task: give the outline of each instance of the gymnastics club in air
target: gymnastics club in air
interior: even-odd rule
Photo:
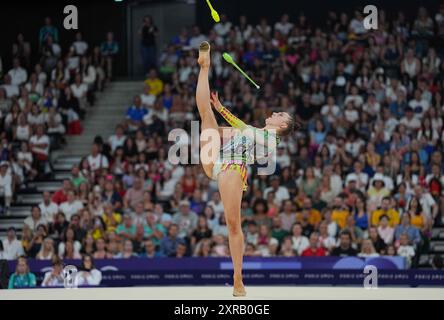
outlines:
[[[260,86],[255,83],[239,66],[235,63],[233,59],[227,52],[223,53],[223,57],[225,61],[231,64],[246,78],[257,88],[255,89],[260,89]]]
[[[207,3],[211,11],[211,14],[213,19],[217,24],[220,20],[220,18],[218,13],[217,12],[212,6],[209,0],[206,0]]]

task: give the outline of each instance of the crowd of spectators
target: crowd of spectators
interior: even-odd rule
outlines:
[[[246,244],[245,256],[349,256],[372,257],[383,255],[406,257],[407,264],[416,266],[421,253],[427,252],[432,226],[444,226],[443,126],[444,6],[432,17],[425,8],[419,8],[416,17],[407,18],[401,11],[388,20],[385,11],[379,10],[378,30],[365,30],[362,12],[346,13],[328,12],[324,25],[314,25],[302,14],[290,18],[287,14],[274,24],[262,18],[258,25],[251,25],[244,15],[232,22],[223,14],[219,23],[205,36],[196,25],[190,30],[185,28],[172,40],[159,58],[158,68],[149,70],[143,93],[134,98],[123,122],[110,137],[97,137],[88,156],[72,168],[72,178],[64,181],[62,188],[53,194],[46,192],[40,205],[33,207],[30,217],[26,219],[23,237],[19,242],[12,228],[4,242],[5,251],[12,259],[24,253],[29,257],[39,259],[92,257],[114,259],[166,257],[229,257],[229,252],[224,212],[216,182],[209,180],[196,162],[196,154],[189,153],[187,165],[170,163],[167,153],[173,142],[167,140],[170,129],[183,128],[185,136],[191,129],[191,120],[198,120],[194,99],[198,69],[197,48],[201,41],[208,40],[212,47],[211,88],[219,92],[223,104],[250,125],[261,126],[268,115],[277,111],[288,111],[302,124],[302,128],[281,142],[276,153],[277,169],[274,176],[259,176],[257,164],[248,168],[248,188],[242,201],[242,223]],[[257,92],[222,59],[222,52],[227,52],[264,88]]]
[[[78,134],[82,132],[81,121],[85,116],[88,108],[94,105],[95,93],[102,90],[107,81],[112,78],[112,59],[119,50],[112,33],[108,34],[102,44],[94,47],[84,39],[81,32],[76,32],[74,41],[64,51],[59,44],[59,31],[52,23],[50,18],[45,18],[44,26],[39,30],[38,47],[32,48],[24,34],[19,33],[11,48],[12,58],[12,69],[3,71],[3,66],[0,59],[0,186],[0,214],[8,214],[9,208],[15,197],[16,191],[27,187],[29,181],[46,179],[51,176],[50,152],[59,148],[65,143],[65,134]]]

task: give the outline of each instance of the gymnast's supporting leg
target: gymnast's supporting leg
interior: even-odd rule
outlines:
[[[241,226],[241,203],[243,191],[243,182],[239,173],[234,170],[228,170],[220,173],[218,179],[219,189],[223,206],[229,234],[228,236],[229,242],[229,247],[234,269],[234,286],[233,295],[238,296],[242,296],[246,295],[245,289],[242,280],[242,268],[244,248],[244,238]]]
[[[198,62],[200,66],[200,69],[196,91],[196,101],[202,124],[202,132],[200,141],[201,157],[202,166],[207,176],[211,178],[213,166],[217,159],[220,149],[220,140],[218,132],[219,127],[210,104],[210,91],[208,78],[210,63],[210,46],[208,42],[204,42],[200,45]]]

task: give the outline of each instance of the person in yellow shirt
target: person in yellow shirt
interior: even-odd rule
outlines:
[[[114,232],[116,228],[121,222],[122,218],[120,214],[116,213],[113,209],[113,205],[110,203],[106,203],[104,207],[104,212],[102,216],[102,219],[106,227],[106,232]]]
[[[430,231],[431,225],[430,221],[427,218],[423,211],[422,207],[418,198],[413,196],[411,200],[410,200],[406,214],[409,214],[411,218],[411,225],[415,226],[416,227],[422,232],[426,234]]]
[[[400,216],[398,211],[391,207],[391,201],[390,197],[384,197],[382,200],[380,208],[372,212],[371,219],[371,224],[376,227],[379,223],[379,221],[381,216],[385,215],[388,217],[389,221],[389,226],[392,227],[396,227],[400,222]]]
[[[308,223],[312,225],[317,229],[317,227],[321,221],[321,216],[320,212],[316,209],[312,208],[312,202],[310,198],[305,198],[303,202],[303,206],[302,210],[296,213],[296,221],[301,223],[302,222],[304,217],[308,217]]]
[[[350,213],[349,208],[345,205],[344,200],[342,197],[335,197],[331,216],[333,221],[337,223],[337,224],[342,230],[346,225],[347,219]]]
[[[158,96],[163,91],[163,87],[164,85],[162,80],[158,78],[157,73],[155,69],[151,69],[147,78],[144,83],[148,86],[149,86],[149,94],[151,94],[155,96]]]

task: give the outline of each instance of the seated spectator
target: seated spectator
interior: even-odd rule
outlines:
[[[183,243],[179,243],[176,248],[176,252],[174,256],[176,258],[182,258],[186,256],[187,248],[187,246]]]
[[[36,257],[37,260],[51,260],[56,256],[55,253],[54,243],[53,239],[49,238],[45,238],[42,245],[40,250]]]
[[[322,116],[324,116],[329,123],[332,124],[336,122],[339,118],[341,113],[340,109],[335,103],[334,97],[330,95],[327,99],[327,104],[322,107],[321,112]]]
[[[384,240],[380,237],[377,227],[370,227],[368,231],[368,238],[371,240],[374,247],[377,253],[378,252],[379,254],[383,254],[386,252],[387,246]]]
[[[67,220],[70,220],[71,218],[74,214],[78,214],[80,210],[84,207],[82,203],[77,197],[76,192],[72,190],[69,190],[67,194],[67,199],[66,201],[61,203],[59,207],[59,210],[64,213],[65,216]]]
[[[133,242],[129,239],[127,239],[123,241],[122,249],[118,254],[114,256],[114,258],[121,259],[127,259],[131,258],[138,257],[137,252],[136,254],[133,250]]]
[[[423,212],[422,207],[417,197],[412,197],[409,202],[407,210],[405,214],[408,214],[410,217],[410,221],[411,225],[419,229],[422,233],[422,234],[426,234],[430,231],[431,227],[431,225],[430,221]]]
[[[141,98],[139,96],[135,96],[133,100],[133,105],[127,109],[126,115],[127,119],[127,124],[128,130],[133,132],[141,128],[143,124],[143,119],[148,113],[148,111],[142,104]]]
[[[435,200],[427,189],[426,189],[419,184],[414,187],[414,195],[418,199],[422,209],[424,213],[428,220],[433,219],[436,217],[438,210],[438,206]]]
[[[108,142],[111,147],[111,151],[114,152],[115,152],[118,147],[123,147],[126,139],[127,138],[125,134],[124,136],[124,128],[120,125],[118,125],[115,130],[115,134],[111,135],[108,140]]]
[[[13,194],[13,188],[12,181],[13,179],[10,170],[8,170],[9,166],[9,163],[5,161],[1,161],[3,162],[0,162],[0,197],[4,198],[2,199],[1,199],[3,204],[5,207],[4,211],[8,211],[11,204],[11,202]]]
[[[409,242],[416,246],[418,246],[419,245],[421,241],[421,237],[419,229],[412,225],[411,224],[411,219],[410,215],[406,213],[402,215],[401,220],[401,224],[396,227],[395,230],[394,234],[395,244],[399,245],[400,238],[402,234],[407,234]]]
[[[211,255],[215,257],[229,257],[229,249],[227,245],[227,238],[221,235],[215,235],[213,238],[214,242],[214,246],[213,246]]]
[[[123,220],[123,222],[117,226],[116,230],[116,234],[122,239],[126,239],[131,240],[133,239],[136,233],[136,226],[133,222],[132,217],[129,215],[124,215]]]
[[[101,153],[101,148],[98,143],[93,143],[91,151],[91,153],[87,158],[90,170],[91,170],[96,173],[102,172],[104,169],[108,169],[109,165],[108,159],[105,155]]]
[[[394,228],[390,227],[389,222],[388,216],[386,215],[381,215],[379,220],[378,229],[378,233],[380,237],[384,240],[384,242],[388,245],[392,244],[394,237]]]
[[[356,181],[356,188],[363,192],[364,192],[368,183],[369,179],[368,174],[362,171],[363,170],[361,162],[357,161],[353,164],[354,171],[350,173],[346,176],[345,183],[347,186],[350,181]]]
[[[360,196],[359,196],[355,198],[354,209],[354,217],[357,228],[358,226],[361,230],[365,231],[368,229],[369,225],[369,219],[370,221],[369,215],[366,209],[366,204],[364,199]]]
[[[193,232],[191,237],[191,241],[190,243],[193,248],[203,239],[211,239],[213,232],[209,227],[208,225],[207,218],[204,216],[199,216],[197,226],[195,230]]]
[[[419,119],[418,118],[414,116],[414,111],[411,107],[407,107],[404,111],[405,111],[405,115],[401,118],[400,123],[406,127],[408,133],[411,133],[417,130],[421,127],[421,123]]]
[[[362,229],[357,226],[354,218],[351,214],[347,217],[346,226],[341,230],[346,231],[350,232],[352,243],[352,247],[356,249],[360,246],[364,235]]]
[[[288,190],[285,186],[280,186],[280,180],[278,176],[273,176],[270,181],[271,187],[265,189],[264,192],[264,198],[268,198],[267,197],[268,192],[274,192],[275,196],[275,201],[276,203],[280,203],[285,200],[289,199],[290,197]]]
[[[347,218],[350,214],[349,209],[344,202],[344,199],[341,197],[336,197],[333,204],[331,214],[331,218],[333,222],[334,222],[338,225],[340,229],[344,228],[346,224]]]
[[[41,225],[45,225],[48,223],[47,222],[43,216],[42,216],[40,208],[37,206],[33,206],[31,210],[31,215],[24,220],[24,224],[32,230],[34,231]]]
[[[49,223],[53,223],[55,218],[55,216],[59,210],[59,209],[58,205],[54,202],[52,201],[51,197],[51,193],[48,191],[44,191],[43,194],[43,201],[38,205],[40,209],[43,218]]]
[[[332,249],[336,246],[336,242],[335,238],[331,236],[328,232],[328,223],[325,219],[320,223],[319,228],[319,232],[318,236],[319,246],[322,247],[328,251],[326,252],[331,252]]]
[[[152,212],[148,212],[146,219],[144,223],[144,232],[145,236],[149,238],[153,241],[156,246],[160,245],[160,242],[166,233],[166,229],[163,224],[162,226],[161,220],[158,220],[156,215]]]
[[[69,227],[69,223],[66,219],[65,215],[61,212],[57,212],[54,217],[53,221],[50,225],[50,231],[51,237],[57,240],[60,240],[62,236],[65,232],[68,227]]]
[[[302,234],[303,231],[302,226],[300,223],[296,222],[292,228],[292,238],[293,248],[298,255],[301,255],[303,251],[309,247],[309,241],[307,237]]]
[[[95,250],[93,256],[94,259],[103,259],[108,258],[108,254],[106,246],[106,243],[104,238],[97,238],[99,239],[95,240]]]
[[[11,98],[13,98],[19,96],[19,89],[18,85],[13,84],[11,76],[8,74],[4,76],[4,84],[0,86],[0,89],[3,89],[6,94],[6,97],[10,99]]]
[[[180,243],[181,244],[185,244],[184,239],[178,236],[179,229],[177,225],[172,223],[170,227],[169,227],[167,235],[164,236],[161,241],[160,246],[160,252],[165,256],[169,257],[173,256],[176,252],[177,245]]]
[[[277,216],[273,218],[273,222],[271,232],[271,237],[277,239],[279,244],[280,244],[285,237],[289,234],[289,232],[283,229],[282,226],[282,222],[279,216]]]
[[[267,203],[264,198],[259,198],[254,202],[253,206],[253,210],[254,214],[253,218],[257,225],[261,225],[264,224],[268,226],[268,227],[272,227],[271,226],[272,219],[268,216],[267,212],[269,208]]]
[[[151,88],[146,82],[144,85],[144,91],[140,96],[141,101],[143,106],[148,109],[154,108],[152,107],[154,106],[156,99],[156,95],[153,94],[151,90]]]
[[[85,254],[82,259],[82,263],[80,267],[77,275],[78,279],[78,286],[96,286],[100,285],[102,279],[102,275],[101,271],[95,268],[93,259],[91,255]]]
[[[307,222],[311,225],[316,229],[321,221],[321,216],[320,212],[316,209],[312,207],[312,200],[309,198],[305,198],[303,202],[303,204],[302,211],[296,213],[296,221],[298,222],[302,222],[304,216],[308,217],[307,218]]]
[[[41,168],[42,172],[46,172],[46,167],[43,166],[48,159],[50,144],[49,137],[45,133],[43,125],[38,125],[35,133],[30,139],[30,148],[33,154],[33,156],[39,164],[39,168]]]
[[[283,240],[280,251],[280,255],[284,257],[295,257],[297,254],[298,253],[294,250],[293,245],[292,237],[290,236],[288,236]]]
[[[386,188],[383,176],[379,174],[376,174],[373,178],[373,182],[372,184],[367,191],[368,199],[368,206],[369,210],[375,210],[380,204],[381,206],[382,199],[390,194],[390,191]]]
[[[260,254],[262,256],[272,256],[273,247],[278,244],[278,240],[272,237],[271,234],[270,229],[265,225],[261,225],[259,229],[259,232],[257,242],[257,250]]]
[[[212,253],[212,249],[211,244],[212,246],[212,240],[210,239],[205,238],[196,244],[195,249],[193,255],[195,257],[210,257]]]
[[[245,233],[245,242],[248,243],[252,244],[256,246],[258,242],[259,234],[258,226],[257,225],[255,221],[249,221],[247,224],[247,229]]]
[[[52,197],[52,201],[56,204],[59,205],[64,202],[67,201],[67,197],[68,191],[72,190],[73,187],[70,181],[71,180],[65,179],[63,182],[62,188],[58,190],[54,193]]]
[[[28,77],[26,69],[22,68],[20,64],[20,60],[18,58],[14,58],[13,61],[13,69],[9,70],[8,74],[11,78],[11,84],[19,86],[23,84],[27,81],[27,77]]]
[[[360,253],[358,253],[359,258],[360,257],[368,258],[371,257],[378,257],[379,255],[376,251],[371,240],[369,239],[367,239],[363,240]]]
[[[380,208],[372,212],[371,217],[371,222],[373,226],[377,226],[379,224],[380,218],[380,217],[384,215],[388,217],[390,227],[396,227],[399,223],[400,219],[398,211],[393,207],[391,200],[391,198],[387,196],[383,198],[381,204]]]
[[[73,228],[69,226],[66,230],[62,237],[62,241],[59,243],[57,252],[58,252],[60,258],[66,258],[67,255],[71,255],[77,258],[73,258],[76,259],[81,256],[80,255],[81,245],[80,241],[76,240],[75,236],[75,232]],[[68,250],[67,246],[69,246]]]
[[[3,250],[3,259],[10,260],[15,260],[21,256],[25,254],[24,253],[23,247],[21,243],[17,238],[16,233],[16,229],[13,227],[9,227],[7,231],[7,237],[0,242],[2,242]]]
[[[107,232],[114,232],[119,224],[121,223],[122,218],[121,214],[114,212],[112,203],[106,202],[104,205],[104,212],[102,216],[102,219],[105,225],[106,231]]]
[[[154,243],[151,239],[148,239],[144,241],[144,252],[138,257],[151,258],[156,258],[163,257],[163,256],[160,252],[156,250],[156,247]]]
[[[340,235],[339,242],[339,246],[338,246],[332,250],[331,254],[334,256],[346,257],[347,256],[355,256],[357,255],[357,251],[351,246],[352,242],[350,241],[352,240],[350,232],[346,231],[342,231]]]
[[[303,191],[306,196],[313,197],[320,184],[320,179],[314,175],[314,171],[313,168],[309,167],[305,170],[304,176],[300,181],[299,188]]]
[[[136,178],[135,177],[133,186],[125,193],[125,197],[123,199],[124,208],[127,209],[134,209],[138,203],[144,202],[143,201],[143,195],[144,193],[142,180],[140,178]]]
[[[309,257],[317,256],[317,257],[326,255],[326,253],[325,249],[321,246],[319,246],[319,235],[317,232],[313,232],[310,236],[309,241],[309,247],[304,250],[301,255],[302,256],[311,256]]]
[[[82,240],[82,247],[80,252],[82,255],[87,254],[93,255],[95,250],[95,241],[93,235],[93,234],[91,231],[87,233],[87,234]]]
[[[63,262],[59,257],[55,256],[52,259],[52,270],[45,273],[43,280],[41,284],[42,287],[63,287],[64,285],[63,269],[64,267]]]
[[[175,224],[179,227],[179,231],[178,236],[181,238],[186,238],[191,236],[192,232],[197,226],[198,218],[197,214],[191,210],[190,206],[190,202],[187,200],[182,200],[179,205],[179,211],[173,215],[173,224]]]
[[[147,212],[145,212],[143,203],[138,203],[135,208],[135,210],[130,213],[132,218],[132,221],[134,225],[144,224],[146,220],[147,214]]]
[[[204,202],[202,198],[202,194],[200,190],[198,189],[197,189],[193,192],[193,196],[190,201],[190,207],[192,211],[199,215],[201,215],[202,214],[206,203]]]
[[[18,258],[15,272],[10,276],[9,281],[8,289],[16,289],[31,288],[36,287],[36,276],[30,270],[26,258],[22,256]]]
[[[412,260],[415,255],[415,247],[410,244],[408,235],[404,233],[400,235],[399,241],[399,245],[397,251],[398,255],[406,258],[408,268],[412,264]]]
[[[119,51],[119,47],[118,43],[114,40],[114,35],[111,31],[106,34],[106,40],[101,44],[100,48],[100,52],[103,58],[102,64],[106,65],[105,66],[106,77],[107,81],[111,80],[113,76],[113,64],[115,56],[117,55]]]
[[[296,221],[296,214],[293,210],[293,204],[291,200],[285,200],[283,206],[283,210],[284,211],[279,214],[280,219],[282,222],[282,228],[287,231],[289,232]]]

